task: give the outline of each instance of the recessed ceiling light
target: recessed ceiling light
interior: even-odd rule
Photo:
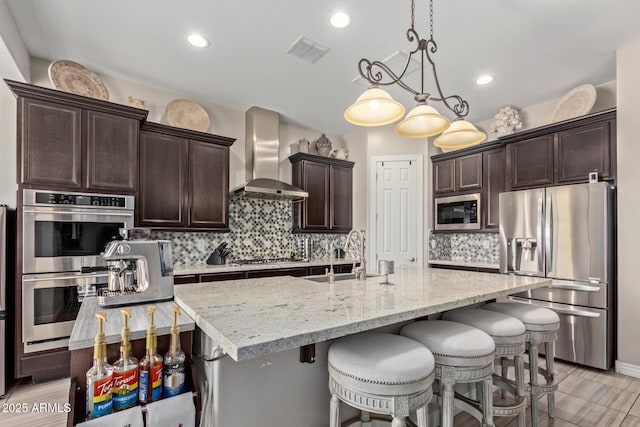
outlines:
[[[481,85],[485,85],[493,81],[493,76],[489,75],[482,75],[476,80],[476,84]]]
[[[206,38],[201,35],[194,33],[187,35],[187,39],[190,44],[196,47],[205,48],[203,47],[207,47],[211,44],[210,43]]]
[[[351,16],[346,13],[340,11],[335,13],[330,17],[330,21],[331,25],[337,28],[342,28],[346,27],[350,24],[351,20]]]

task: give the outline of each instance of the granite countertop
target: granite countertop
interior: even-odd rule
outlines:
[[[108,308],[103,308],[98,305],[97,298],[91,297],[84,299],[73,328],[69,341],[69,350],[77,350],[94,346],[95,336],[98,330],[98,323],[95,317],[96,312],[105,311],[107,315],[107,321],[104,325],[107,344],[117,343],[121,341],[120,333],[123,325],[123,315],[119,312],[122,307]],[[154,305],[158,308],[154,314],[154,321],[157,331],[157,335],[168,335],[173,321],[173,313],[170,308],[176,305],[173,301],[167,302],[149,303],[126,306],[131,308],[131,316],[129,320],[129,327],[131,331],[131,340],[146,338],[146,332],[148,325],[148,314],[147,310],[150,305]],[[181,332],[195,330],[194,320],[183,310],[178,317],[178,324]]]
[[[468,267],[483,268],[499,270],[500,267],[499,264],[495,264],[479,262],[473,262],[453,260],[447,260],[429,259],[428,264],[438,265],[457,266]]]
[[[338,281],[334,284],[320,283],[288,276],[180,285],[175,288],[175,301],[217,345],[235,361],[245,360],[405,321],[463,306],[504,296],[550,284],[548,279],[433,268],[400,267],[389,278],[390,286],[380,285],[381,277],[371,277],[365,281],[349,280]]]
[[[174,267],[174,276],[200,274],[259,270],[289,268],[315,266],[329,265],[331,262],[330,258],[317,258],[310,261],[298,261],[258,264],[251,264],[241,265],[232,263],[223,265],[193,264],[189,265],[179,265]],[[353,264],[354,260],[351,258],[341,258],[339,259],[333,258],[333,265]]]

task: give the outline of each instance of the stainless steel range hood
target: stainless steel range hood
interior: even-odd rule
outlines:
[[[247,183],[232,190],[231,195],[237,197],[247,197],[282,200],[301,200],[308,197],[308,193],[292,185],[278,180],[279,176],[279,113],[253,106],[246,112],[245,157],[245,167]]]

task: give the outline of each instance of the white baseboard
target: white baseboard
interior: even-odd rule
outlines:
[[[615,371],[618,373],[638,378],[640,378],[640,366],[636,365],[630,364],[616,360],[615,363]]]

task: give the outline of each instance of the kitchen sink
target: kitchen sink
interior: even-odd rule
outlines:
[[[304,277],[304,279],[320,283],[328,283],[330,278],[326,275],[320,275],[318,276],[310,276]],[[334,281],[355,280],[355,277],[353,273],[341,273],[334,275]],[[377,274],[367,274],[367,279],[373,277],[381,277]]]

